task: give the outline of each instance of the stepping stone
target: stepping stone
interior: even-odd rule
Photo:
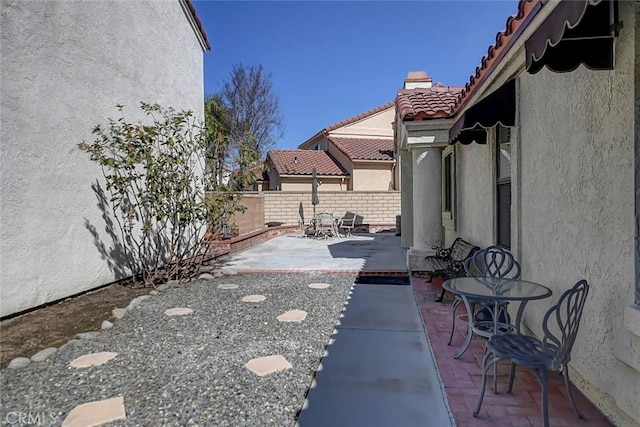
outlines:
[[[206,280],[210,280],[214,279],[214,276],[212,274],[206,273],[204,273],[199,276],[199,279]]]
[[[49,348],[47,348],[40,351],[35,354],[31,357],[31,361],[34,362],[42,362],[53,356],[57,351],[57,348],[53,347]]]
[[[252,359],[243,366],[258,376],[263,376],[284,370],[291,369],[292,365],[281,355],[273,355],[269,356]]]
[[[218,287],[218,289],[237,289],[239,286],[236,284],[220,284]]]
[[[266,296],[262,295],[249,295],[242,298],[243,303],[244,302],[261,302],[265,300],[266,300]]]
[[[312,283],[308,285],[309,288],[316,289],[325,289],[331,286],[327,283]]]
[[[24,357],[18,357],[11,360],[11,361],[7,367],[11,369],[19,369],[23,368],[27,366],[31,363],[31,359]]]
[[[126,416],[123,396],[118,396],[120,397],[82,404],[71,410],[61,425],[64,427],[88,427],[97,426],[121,419],[126,419]]]
[[[288,311],[278,316],[277,315],[277,320],[281,322],[299,322],[303,321],[306,317],[307,316],[307,312],[300,310],[295,309],[297,310],[294,310]]]
[[[183,308],[178,307],[166,310],[164,314],[168,316],[177,316],[188,315],[193,313],[193,309],[189,308]]]
[[[74,368],[84,368],[101,365],[116,357],[119,353],[109,352],[99,352],[97,353],[86,354],[77,358],[70,362],[70,366]]]

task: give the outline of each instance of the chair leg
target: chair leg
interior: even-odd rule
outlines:
[[[454,335],[456,319],[456,315],[457,309],[461,302],[460,298],[456,298],[453,303],[452,306],[452,320],[451,331],[449,340],[447,344],[450,346]]]
[[[489,362],[489,357],[494,354],[492,352],[487,350],[483,358],[483,364],[482,381],[481,392],[476,408],[472,413],[474,417],[477,417],[480,411],[482,404],[486,388],[487,377],[487,373],[491,366],[497,363],[500,359],[496,356]]]
[[[542,387],[541,394],[542,405],[543,427],[549,427],[548,399],[548,389],[547,372],[546,368],[544,368],[539,370],[538,378],[540,381]]]
[[[567,364],[563,364],[563,374],[566,389],[575,414],[579,419],[584,419],[584,417],[578,409],[571,389],[571,385],[569,379],[569,373]]]
[[[514,380],[515,378],[516,364],[512,362],[511,365],[510,369],[509,380],[507,390],[508,393],[511,393],[513,388]]]

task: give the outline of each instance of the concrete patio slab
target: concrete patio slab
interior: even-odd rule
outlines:
[[[251,247],[245,250],[220,259],[216,264],[215,268],[225,271],[232,271],[240,273],[256,272],[303,271],[348,271],[353,272],[364,271],[406,271],[406,260],[400,247],[399,238],[392,233],[371,233],[357,235],[346,238],[335,238],[324,240],[320,240],[298,236],[281,236]]]

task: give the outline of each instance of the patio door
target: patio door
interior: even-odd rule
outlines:
[[[498,125],[496,128],[496,197],[496,234],[497,244],[508,249],[511,247],[511,129]]]

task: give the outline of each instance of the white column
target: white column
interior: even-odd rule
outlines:
[[[413,181],[412,163],[413,161],[411,152],[405,149],[400,149],[400,164],[401,194],[401,247],[407,249],[413,245]]]
[[[408,252],[408,269],[412,271],[421,271],[425,269],[424,258],[433,254],[432,245],[441,246],[443,234],[441,204],[441,169],[442,145],[421,144],[411,147],[413,176],[413,244]]]

